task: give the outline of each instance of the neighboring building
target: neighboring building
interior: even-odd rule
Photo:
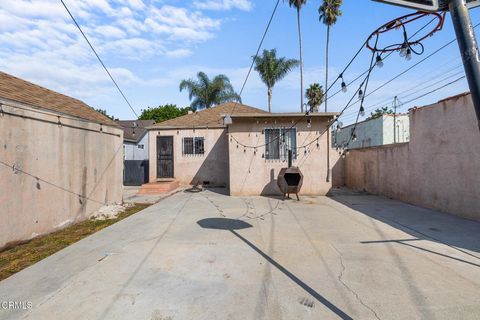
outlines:
[[[390,115],[384,115],[378,118],[363,121],[358,123],[355,129],[354,139],[351,139],[355,125],[353,124],[342,128],[338,131],[334,130],[332,133],[332,143],[334,147],[340,147],[348,145],[348,149],[353,149],[376,146],[387,145],[397,143],[403,143],[408,142],[410,138],[409,125],[409,118],[407,114],[397,114],[396,116],[388,114]],[[394,118],[396,123],[394,130]]]
[[[124,129],[124,160],[148,160],[148,152],[149,144],[147,130],[146,128],[155,124],[155,120],[122,120],[116,122]]]
[[[123,133],[114,121],[96,111],[81,101],[44,88],[2,72],[0,72],[0,202],[0,247],[53,231],[89,217],[91,213],[103,206],[122,202],[122,179],[123,161],[122,157]]]
[[[228,187],[230,195],[272,195],[280,193],[275,181],[280,169],[287,166],[287,149],[291,148],[297,151],[294,156],[293,165],[304,171],[303,194],[325,194],[330,190],[332,183],[326,181],[327,172],[326,151],[327,123],[338,113],[313,113],[307,119],[303,113],[268,113],[262,110],[241,104],[227,103],[222,105],[163,122],[149,127],[150,153],[150,182],[154,183],[158,181],[175,180],[182,185],[190,185],[201,184],[211,186]],[[234,122],[227,126],[224,122],[225,115],[230,115]],[[285,133],[285,141],[274,138]],[[245,148],[243,146],[258,146],[258,148]],[[308,143],[308,147],[301,147]]]

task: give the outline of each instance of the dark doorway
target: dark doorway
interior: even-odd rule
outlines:
[[[174,166],[173,143],[173,136],[157,136],[157,178],[174,178]]]

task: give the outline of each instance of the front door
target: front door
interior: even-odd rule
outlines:
[[[173,143],[173,136],[157,136],[157,178],[174,178],[174,166]]]

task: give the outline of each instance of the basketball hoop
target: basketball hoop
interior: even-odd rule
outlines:
[[[369,37],[366,43],[368,49],[379,54],[380,55],[387,52],[400,51],[401,55],[406,56],[412,52],[416,54],[422,54],[424,50],[423,46],[421,42],[429,37],[434,35],[438,31],[442,30],[445,16],[445,12],[443,13],[433,12],[429,13],[420,11],[418,12],[409,14],[393,20],[383,25],[374,31]],[[421,35],[417,38],[413,38],[418,33],[426,27],[421,28],[415,35],[409,38],[408,35],[406,25],[429,16],[434,18],[437,21],[433,28],[427,34]],[[377,47],[379,37],[386,32],[402,29],[403,33],[403,38],[401,43],[394,44],[381,48]],[[421,46],[421,51],[417,51],[413,48],[416,46]],[[375,43],[376,44],[371,44],[373,38]],[[427,27],[431,22],[426,25]]]

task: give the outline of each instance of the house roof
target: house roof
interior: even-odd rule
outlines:
[[[225,127],[223,120],[224,116],[233,112],[233,115],[248,113],[263,114],[271,114],[266,111],[239,103],[229,102],[211,108],[185,115],[180,117],[155,124],[154,126],[148,127],[148,129],[175,128],[185,128],[216,127]]]
[[[130,142],[138,143],[142,138],[147,131],[146,128],[155,124],[155,120],[121,120],[116,122],[121,126],[124,131],[124,140]]]
[[[44,109],[58,113],[90,121],[107,125],[118,126],[115,122],[109,118],[98,112],[83,102],[79,100],[42,87],[0,71],[0,97],[14,102],[26,104],[32,107]]]
[[[300,112],[294,113],[268,113],[262,112],[264,113],[250,113],[234,114],[230,116],[233,118],[290,118],[305,117],[305,113]],[[317,113],[311,113],[310,112],[309,117],[334,117],[339,115],[341,113],[335,112],[319,112]]]

